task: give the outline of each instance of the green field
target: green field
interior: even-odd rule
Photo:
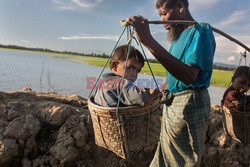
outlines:
[[[217,69],[213,70],[213,74],[211,80],[211,85],[221,87],[228,87],[230,83],[232,75],[233,75],[233,71],[215,70]],[[82,62],[92,65],[94,65],[102,67],[104,66],[108,59],[106,58],[90,57],[84,56],[66,55],[56,55],[55,57],[61,58],[65,58]],[[162,65],[158,63],[150,63],[150,65],[155,76],[156,75],[161,76],[165,76],[166,72],[166,71]],[[141,73],[150,74],[151,74],[148,66],[146,62],[145,63],[145,64],[141,72]],[[109,64],[108,63],[107,68],[109,68]]]

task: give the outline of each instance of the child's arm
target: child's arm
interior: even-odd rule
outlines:
[[[240,112],[240,103],[238,99],[236,97],[236,91],[230,91],[226,96],[224,102],[224,106],[234,112]]]

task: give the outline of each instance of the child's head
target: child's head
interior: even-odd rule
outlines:
[[[132,81],[135,81],[139,72],[141,71],[141,69],[144,65],[144,60],[143,56],[139,50],[132,46],[130,46],[129,54],[128,59],[125,75],[125,76],[123,77],[132,79]],[[128,45],[124,45],[117,47],[110,62],[110,67],[113,73],[114,73],[119,76],[123,76],[124,70],[125,70],[126,60],[127,55],[129,47]]]
[[[233,77],[232,78],[232,85],[235,90],[239,92],[244,93],[248,91],[250,87],[250,74],[249,67],[245,66],[239,66],[234,73]]]

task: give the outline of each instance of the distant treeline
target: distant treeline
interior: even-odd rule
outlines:
[[[110,56],[105,54],[106,53],[100,54],[93,53],[89,54],[86,54],[77,52],[67,51],[57,51],[46,48],[28,48],[23,46],[11,45],[4,45],[0,44],[0,48],[17,49],[24,50],[35,51],[42,52],[46,52],[62,54],[78,55],[81,56],[89,56],[96,57],[107,58]],[[230,67],[215,65],[214,63],[213,68],[215,69],[231,71],[235,69],[235,67]],[[158,60],[154,59],[148,59],[149,62],[154,63],[159,63]]]
[[[215,64],[214,63],[213,68],[216,69],[221,70],[232,71],[236,69],[237,68],[232,66],[232,67],[219,66]]]
[[[86,54],[82,53],[67,51],[57,51],[46,48],[28,48],[23,46],[11,45],[4,45],[0,44],[0,48],[16,49],[23,50],[35,51],[42,52],[49,52],[53,53],[66,54],[79,55],[83,56],[87,56]],[[92,54],[94,53],[90,54],[91,55],[96,56],[96,54]],[[107,55],[101,55],[105,57]]]

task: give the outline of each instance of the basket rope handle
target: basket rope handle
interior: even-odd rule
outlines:
[[[95,95],[96,94],[98,89],[97,90],[96,86],[98,83],[100,79],[100,78],[104,71],[106,67],[114,52],[114,50],[115,50],[123,35],[126,29],[126,27],[125,27],[122,32],[118,40],[115,45],[115,46],[112,51],[107,60],[101,72],[98,77],[98,78],[93,87],[88,97],[88,100],[92,94],[95,88],[96,90],[94,94]]]

